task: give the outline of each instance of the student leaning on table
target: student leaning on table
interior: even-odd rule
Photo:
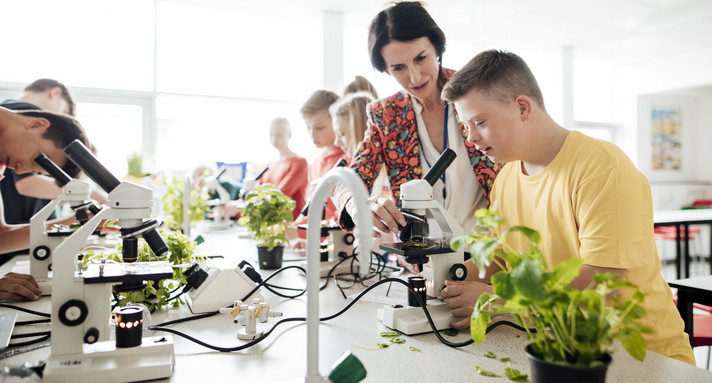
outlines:
[[[12,168],[18,173],[33,171],[38,172],[44,171],[33,160],[42,152],[72,177],[79,173],[79,168],[66,158],[62,149],[77,138],[86,145],[90,146],[84,131],[77,121],[70,116],[45,111],[33,110],[14,112],[0,106],[0,175],[5,167]],[[39,298],[39,291],[33,277],[9,273],[0,278],[0,299],[25,300],[23,299],[35,300]],[[0,203],[0,253],[4,253],[29,248],[29,224],[10,225],[5,223],[2,212],[2,206]]]
[[[454,75],[442,91],[443,98],[455,104],[462,120],[469,128],[468,140],[494,161],[506,163],[493,184],[491,199],[498,207],[498,214],[506,219],[506,226],[522,225],[537,229],[542,235],[540,246],[548,264],[553,265],[573,257],[584,258],[581,274],[571,285],[582,290],[588,287],[595,272],[610,272],[641,287],[647,293],[643,305],[647,313],[640,322],[653,330],[651,334],[643,334],[649,350],[695,365],[694,358],[683,323],[674,305],[671,291],[661,275],[661,264],[654,241],[652,201],[649,183],[622,151],[613,144],[570,131],[556,124],[546,111],[540,89],[528,66],[519,56],[508,52],[489,50],[479,54]],[[456,316],[467,316],[480,293],[492,290],[491,286],[476,282],[448,283],[441,295]],[[527,240],[514,234],[509,242],[523,251]],[[454,325],[461,328],[469,324],[469,318]],[[632,292],[620,292],[624,298]]]

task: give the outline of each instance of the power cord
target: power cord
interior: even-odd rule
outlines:
[[[306,318],[302,317],[284,318],[273,325],[262,337],[236,347],[222,347],[209,344],[180,331],[165,326],[186,321],[217,315],[219,312],[204,314],[201,318],[193,317],[167,322],[157,325],[148,327],[150,330],[167,332],[179,336],[210,349],[221,352],[229,352],[242,350],[252,346],[260,342],[266,338],[280,325],[284,323],[298,321],[306,321]],[[441,336],[434,323],[425,303],[422,299],[412,288],[407,282],[397,278],[387,278],[378,281],[360,293],[342,309],[336,313],[325,317],[320,318],[320,321],[327,321],[335,318],[341,315],[347,311],[359,300],[366,294],[379,285],[386,283],[401,283],[415,296],[424,312],[431,328],[438,339],[444,344],[450,347],[461,347],[469,345],[473,343],[472,338],[467,341],[458,343],[448,341]],[[486,333],[502,325],[506,325],[522,331],[527,331],[522,327],[509,321],[499,321],[487,327]]]

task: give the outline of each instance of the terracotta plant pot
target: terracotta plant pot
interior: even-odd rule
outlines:
[[[284,246],[275,246],[270,252],[267,247],[261,246],[257,246],[258,252],[258,258],[259,268],[267,270],[273,269],[277,269],[282,267],[283,256]]]
[[[604,383],[606,378],[606,372],[612,360],[610,354],[605,354],[601,364],[590,367],[586,367],[568,366],[547,362],[532,354],[530,344],[525,348],[530,367],[530,377],[533,383],[568,383],[572,382],[581,383]]]

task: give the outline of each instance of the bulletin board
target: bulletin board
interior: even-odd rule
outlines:
[[[652,170],[673,171],[681,171],[683,154],[682,149],[682,131],[683,127],[682,120],[682,115],[679,108],[654,107],[651,111],[652,157]]]

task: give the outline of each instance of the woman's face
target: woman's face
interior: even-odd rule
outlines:
[[[422,37],[417,39],[405,42],[399,41],[392,41],[384,46],[381,50],[381,54],[386,64],[386,72],[394,77],[406,92],[419,99],[423,99],[437,94],[438,100],[440,89],[438,89],[439,65],[436,49],[427,37]]]
[[[332,119],[333,127],[336,139],[335,140],[335,145],[341,148],[348,156],[352,156],[354,153],[349,153],[348,149],[350,145],[350,126],[348,118],[344,116],[336,116]]]
[[[323,110],[313,115],[303,117],[306,124],[313,142],[317,148],[323,148],[333,146],[335,141],[335,136],[332,124],[332,120],[327,110]]]

